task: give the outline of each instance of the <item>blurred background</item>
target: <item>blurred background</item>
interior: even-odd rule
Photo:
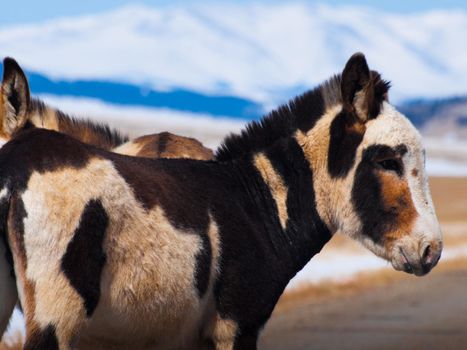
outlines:
[[[446,245],[441,265],[431,274],[421,279],[394,272],[390,266],[348,239],[337,237],[291,282],[261,340],[260,349],[350,348],[429,348],[442,344],[461,349],[467,339],[467,75],[467,1],[351,1],[201,1],[51,0],[33,1],[5,1],[0,7],[0,57],[12,56],[26,70],[33,95],[68,113],[105,122],[134,136],[164,131],[195,137],[214,149],[226,134],[240,130],[247,121],[257,119],[272,109],[340,72],[350,55],[357,51],[364,52],[370,66],[392,82],[390,100],[421,130],[427,150],[427,166],[436,208],[443,227]],[[23,332],[21,315],[17,311],[4,346],[12,343]]]

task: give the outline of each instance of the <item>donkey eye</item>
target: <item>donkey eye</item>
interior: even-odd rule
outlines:
[[[392,171],[399,173],[401,172],[402,167],[399,161],[394,159],[386,159],[378,162],[378,165],[385,170]]]

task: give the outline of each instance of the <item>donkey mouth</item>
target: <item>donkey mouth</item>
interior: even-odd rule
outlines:
[[[414,268],[408,259],[402,248],[400,246],[399,251],[400,253],[403,258],[404,262],[403,263],[403,271],[410,274],[414,274],[415,272]]]
[[[399,247],[399,251],[400,255],[402,258],[402,266],[401,270],[407,273],[416,275],[417,276],[422,276],[427,274],[431,269],[430,267],[423,266],[420,262],[414,263],[411,262],[407,255],[404,251],[402,247]]]

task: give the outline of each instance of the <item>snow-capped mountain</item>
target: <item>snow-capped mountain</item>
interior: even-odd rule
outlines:
[[[0,27],[0,56],[14,56],[28,70],[43,74],[54,79],[114,81],[133,84],[158,90],[184,89],[210,95],[228,95],[251,99],[268,107],[284,101],[293,95],[317,84],[340,70],[349,56],[357,50],[366,54],[371,67],[382,72],[385,78],[393,81],[392,99],[398,101],[408,98],[426,98],[467,94],[467,46],[464,41],[467,30],[467,13],[462,11],[437,11],[415,14],[392,14],[370,9],[345,6],[334,7],[301,3],[217,3],[192,5],[169,5],[162,7],[128,6],[106,13],[62,19],[13,27]]]

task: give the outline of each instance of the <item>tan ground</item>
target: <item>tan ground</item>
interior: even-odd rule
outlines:
[[[467,222],[467,178],[430,178],[430,187],[438,216],[443,223],[460,221],[463,222]]]
[[[290,291],[283,295],[261,337],[260,350],[289,349],[467,349],[467,259],[460,258],[455,260],[442,260],[432,273],[425,277],[419,278],[399,272],[387,270],[362,274],[351,281],[344,283],[324,283],[306,286]],[[430,182],[433,198],[438,215],[442,224],[446,247],[453,247],[467,244],[467,178],[432,178]],[[362,248],[344,237],[334,237],[328,249],[347,249],[358,250]]]
[[[376,286],[371,284],[371,280],[365,280],[363,286],[357,285],[352,289],[328,298],[315,298],[305,297],[286,308],[279,308],[266,327],[261,339],[259,349],[263,350],[296,349],[431,349],[467,349],[467,260],[445,268],[438,268],[425,278],[404,277],[382,282],[377,279]]]

